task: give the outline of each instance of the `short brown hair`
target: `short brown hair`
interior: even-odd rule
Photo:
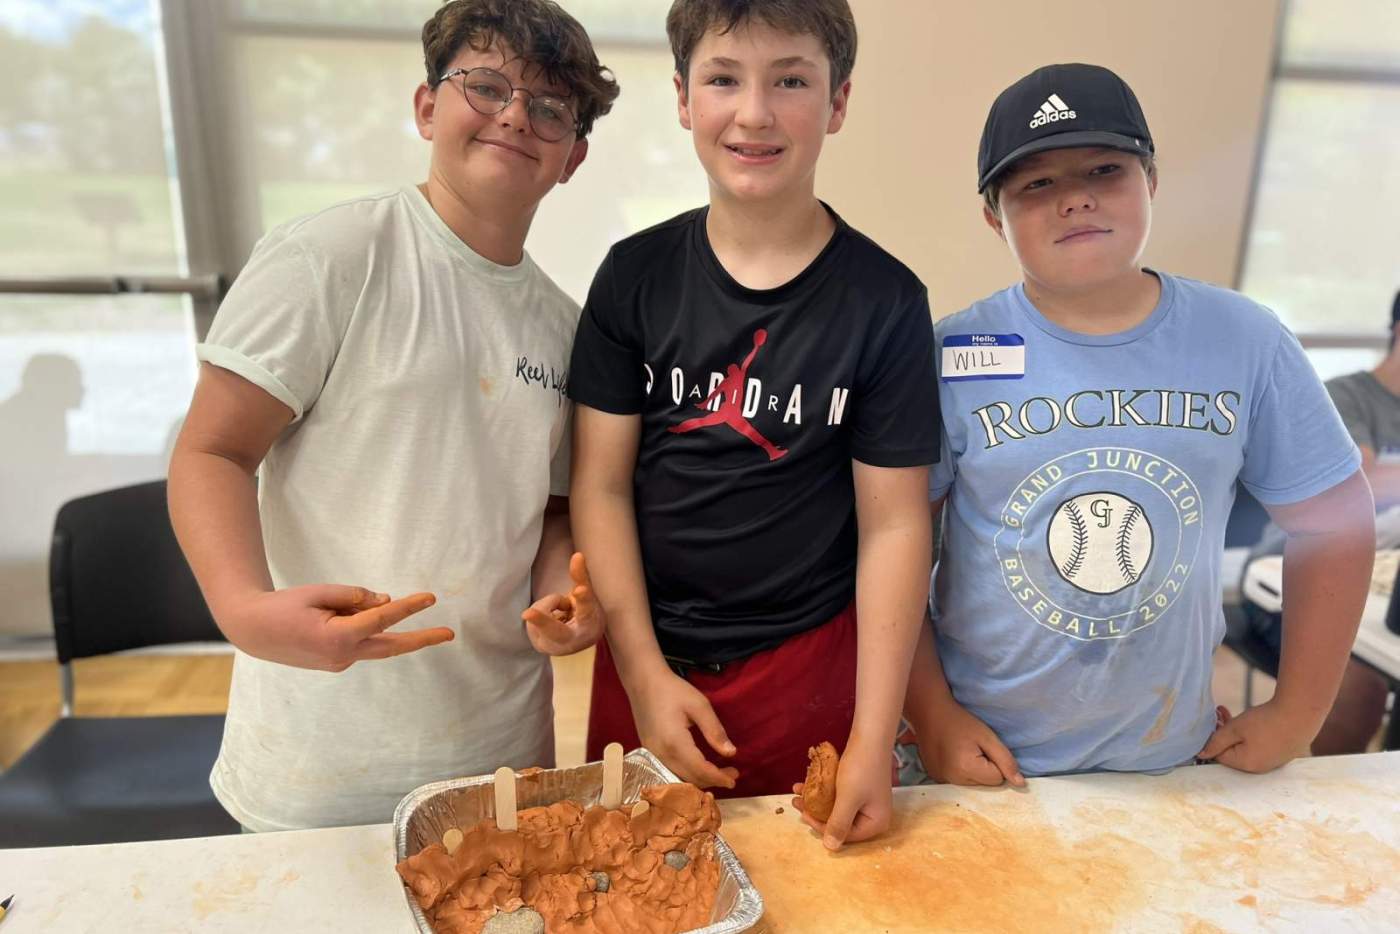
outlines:
[[[775,29],[797,35],[811,34],[822,42],[830,62],[832,96],[851,75],[856,57],[857,35],[855,21],[847,0],[674,0],[667,18],[667,31],[675,62],[675,67],[683,82],[687,81],[691,55],[706,33],[717,28],[720,34],[726,34],[756,18]]]
[[[428,86],[436,87],[452,59],[466,46],[477,51],[486,51],[501,41],[530,63],[542,69],[549,81],[566,87],[575,98],[579,139],[588,135],[596,119],[608,113],[620,90],[612,73],[600,64],[588,35],[581,25],[552,0],[449,0],[423,25],[422,41]]]
[[[1000,191],[1004,180],[1017,163],[1012,163],[987,184],[983,192],[984,205],[995,216],[1000,218]],[[1157,170],[1155,156],[1131,153],[1137,156],[1149,181],[1155,178]]]

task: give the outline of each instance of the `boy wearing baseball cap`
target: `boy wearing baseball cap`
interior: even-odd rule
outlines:
[[[1070,63],[1040,68],[1005,90],[990,109],[977,163],[987,223],[1005,241],[1022,268],[1023,281],[937,323],[945,455],[932,471],[930,494],[934,515],[948,502],[941,559],[934,576],[933,625],[918,646],[906,707],[926,770],[937,780],[974,784],[1020,783],[1022,775],[1094,770],[1162,770],[1204,757],[1247,771],[1267,771],[1306,751],[1331,706],[1364,604],[1373,554],[1371,497],[1356,449],[1298,342],[1271,312],[1235,292],[1142,267],[1157,177],[1154,143],[1134,93],[1117,75],[1101,67]],[[1285,557],[1285,637],[1275,698],[1221,724],[1211,694],[1212,653],[1222,640],[1221,553],[1236,481],[1255,495],[1290,536]]]

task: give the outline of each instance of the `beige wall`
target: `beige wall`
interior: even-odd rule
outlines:
[[[1004,87],[1040,65],[1077,60],[1107,66],[1123,76],[1138,94],[1156,141],[1161,175],[1146,262],[1162,269],[1229,286],[1233,284],[1258,136],[1267,101],[1279,0],[1179,0],[1169,4],[1133,0],[988,3],[945,0],[850,0],[861,34],[849,120],[824,153],[818,190],[842,215],[911,266],[928,285],[935,316],[942,316],[1014,281],[1019,274],[1004,245],[983,222],[975,182],[976,149],[988,106]]]

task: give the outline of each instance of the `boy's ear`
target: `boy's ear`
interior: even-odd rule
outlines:
[[[685,78],[677,71],[673,76],[673,84],[676,90],[679,121],[682,127],[688,131],[692,130],[692,125]]]
[[[1004,226],[1000,217],[984,204],[983,209],[984,220],[997,234],[1005,242]]]
[[[1149,197],[1150,201],[1155,198],[1155,194],[1158,182],[1158,173],[1156,169],[1148,175],[1147,183],[1148,181]]]
[[[414,109],[415,121],[420,137],[425,140],[431,141],[433,137],[433,123],[436,98],[436,92],[425,83],[421,83],[414,93]]]
[[[578,168],[583,163],[588,151],[588,142],[586,137],[575,141],[567,158],[563,172],[559,180],[560,184],[567,183]]]
[[[828,123],[827,134],[834,134],[840,130],[847,115],[849,99],[852,86],[849,79],[842,84],[832,99],[832,113]]]

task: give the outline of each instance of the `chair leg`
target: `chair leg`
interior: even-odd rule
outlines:
[[[1391,692],[1391,700],[1386,727],[1383,734],[1381,747],[1383,751],[1400,750],[1400,689]]]
[[[60,676],[61,707],[60,716],[65,717],[72,717],[75,695],[72,661],[61,664],[59,672]]]
[[[1253,676],[1254,670],[1253,666],[1246,662],[1244,668],[1244,709],[1247,710],[1253,706]]]

